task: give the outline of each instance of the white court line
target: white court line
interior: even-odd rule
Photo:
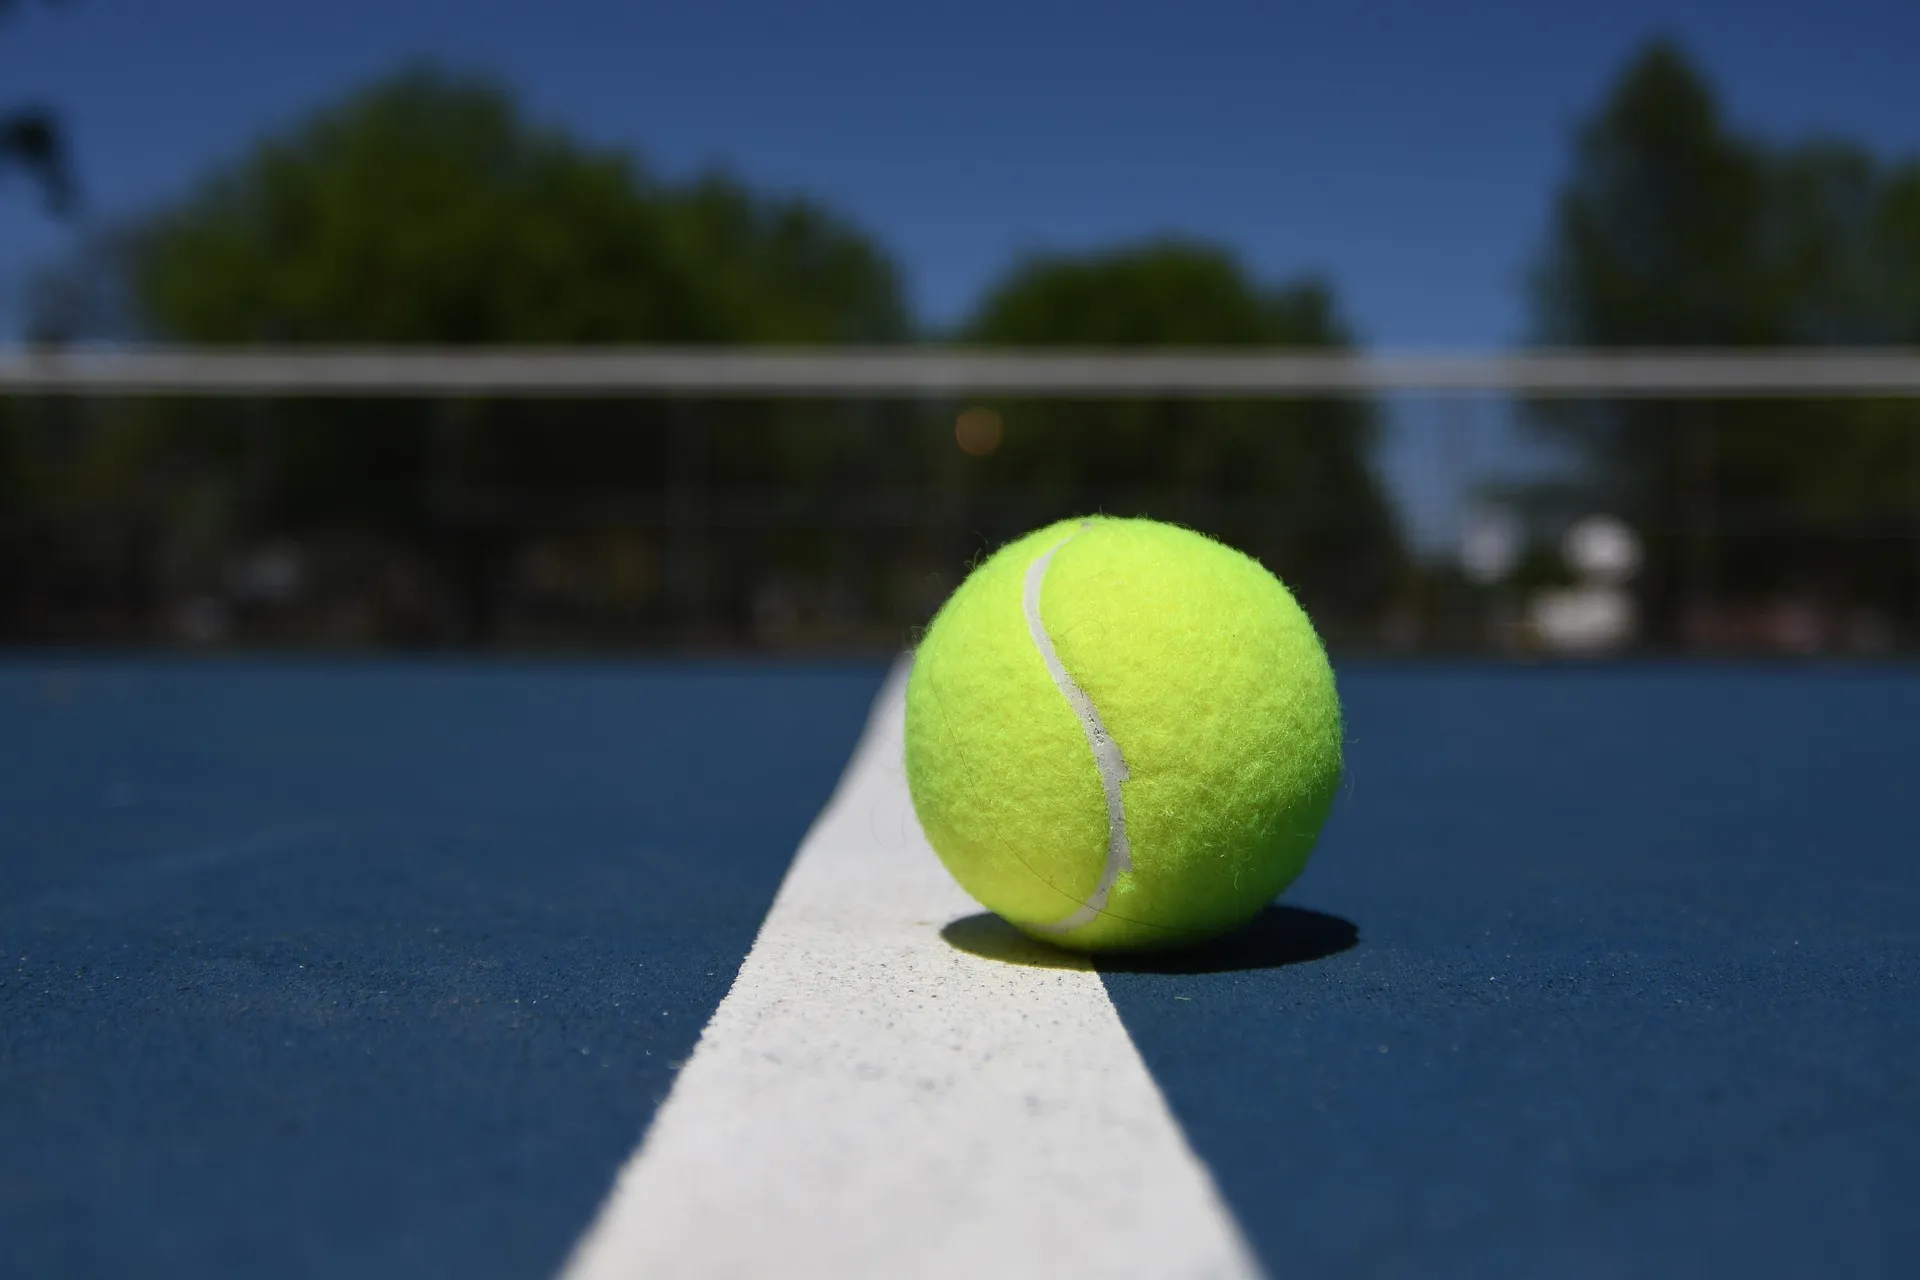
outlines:
[[[940,936],[942,925],[980,911],[940,867],[913,819],[902,767],[904,666],[890,678],[837,792],[808,835],[734,984],[565,1272],[567,1280],[661,1277],[899,1278],[1244,1277],[1260,1272],[1205,1168],[1191,1150],[1090,966],[1028,967],[958,951]]]

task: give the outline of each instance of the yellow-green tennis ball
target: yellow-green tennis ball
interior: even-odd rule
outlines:
[[[1012,542],[979,566],[938,612],[915,655],[906,695],[906,771],[916,811],[930,843],[958,882],[981,903],[1035,936],[1088,951],[1178,945],[1202,940],[1245,924],[1301,872],[1320,832],[1341,775],[1341,715],[1331,667],[1308,617],[1281,583],[1254,560],[1198,533],[1149,520],[1094,518],[1062,521]]]

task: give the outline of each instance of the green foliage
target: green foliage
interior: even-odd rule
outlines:
[[[844,220],[806,199],[766,197],[720,175],[680,184],[654,180],[622,152],[594,149],[526,121],[506,92],[486,81],[419,68],[382,81],[262,142],[206,179],[185,199],[95,241],[84,259],[41,290],[37,330],[50,337],[107,331],[188,343],[889,343],[911,335],[897,273],[883,250]],[[687,544],[698,512],[674,494],[705,477],[767,473],[801,488],[844,462],[850,425],[843,405],[732,406],[698,422],[666,403],[268,402],[101,406],[77,417],[51,405],[13,405],[0,429],[6,472],[33,476],[0,532],[1,595],[18,602],[100,574],[147,583],[138,596],[157,605],[192,594],[219,596],[250,549],[289,540],[373,589],[332,612],[362,617],[345,634],[485,639],[530,522],[644,524],[636,542],[660,554],[659,523],[671,516]],[[725,580],[728,562],[682,571]],[[401,624],[380,598],[406,596]]]
[[[1536,329],[1545,341],[1594,346],[1807,344],[1912,340],[1920,308],[1920,166],[1888,167],[1857,146],[1830,139],[1784,148],[1738,134],[1726,124],[1710,86],[1676,46],[1658,42],[1641,52],[1576,139],[1573,170],[1557,200],[1545,259],[1534,278]]]
[[[1765,181],[1761,159],[1753,147],[1729,133],[1709,88],[1678,49],[1664,43],[1651,46],[1623,74],[1606,103],[1577,135],[1574,170],[1556,203],[1553,239],[1546,264],[1536,278],[1536,305],[1543,337],[1553,341],[1590,345],[1779,341],[1783,337],[1773,279],[1756,267],[1761,247]]]
[[[1893,343],[1920,340],[1920,168],[1889,166],[1857,147],[1832,140],[1781,148],[1729,128],[1708,84],[1677,47],[1660,42],[1641,52],[1576,139],[1573,170],[1559,197],[1534,295],[1537,334],[1548,343],[1605,346]],[[1636,520],[1649,536],[1647,599],[1658,639],[1683,639],[1687,614],[1790,595],[1886,614],[1910,613],[1920,566],[1909,545],[1920,500],[1920,419],[1910,404],[1849,402],[1637,403],[1542,407],[1539,418],[1586,460],[1585,481],[1575,501],[1614,508]]]
[[[904,337],[908,326],[893,267],[865,237],[807,201],[766,201],[718,177],[682,189],[651,182],[621,153],[592,151],[525,122],[502,90],[422,69],[372,87],[215,174],[184,206],[159,216],[137,234],[134,296],[155,335],[188,341],[475,342],[587,343],[625,341],[754,342],[885,341]]]
[[[878,247],[825,209],[805,200],[766,201],[726,178],[708,177],[664,201],[673,258],[690,279],[699,299],[703,327],[663,333],[623,335],[686,341],[765,343],[887,343],[909,338],[913,327],[900,291],[897,271]]]
[[[1871,259],[1885,299],[1882,305],[1889,339],[1906,344],[1920,344],[1920,160],[1907,162],[1883,172],[1880,199],[1872,221]]]
[[[1369,466],[1375,427],[1371,407],[1354,401],[1100,402],[1096,403],[1025,402],[1001,405],[1005,442],[972,464],[967,483],[1022,495],[1051,518],[1078,511],[1157,516],[1203,529],[1259,556],[1334,627],[1369,625],[1398,579],[1401,552],[1389,507]],[[1155,242],[1087,256],[1035,257],[1017,266],[985,299],[963,334],[968,341],[987,345],[1111,347],[1250,346],[1344,347],[1350,340],[1325,286],[1309,280],[1271,289],[1254,283],[1233,256],[1215,247],[1181,242]]]
[[[1345,346],[1350,339],[1335,314],[1330,291],[1318,281],[1305,281],[1275,289],[1261,289],[1249,281],[1241,265],[1226,251],[1209,246],[1167,241],[1084,256],[1036,257],[1018,267],[990,293],[965,332],[970,341],[999,345],[1129,347],[1270,345]]]
[[[1398,538],[1368,463],[1373,418],[1355,404],[1009,405],[1006,447],[990,458],[963,452],[945,408],[903,403],[618,401],[302,402],[101,405],[59,427],[73,453],[34,482],[49,546],[81,547],[83,530],[113,530],[114,555],[151,602],[240,598],[255,552],[293,546],[313,561],[307,635],[482,641],[530,635],[575,640],[610,617],[621,636],[694,642],[813,637],[898,644],[979,549],[1071,512],[1099,509],[1161,515],[1213,531],[1266,557],[1334,627],[1369,624],[1399,566]],[[418,69],[377,84],[257,145],[178,203],[122,230],[43,295],[42,333],[85,335],[87,316],[126,314],[125,333],[191,343],[891,343],[913,333],[895,270],[878,245],[811,201],[764,197],[724,177],[662,183],[621,153],[594,149],[529,123],[490,83]],[[1216,249],[1175,243],[1022,265],[987,301],[968,339],[1021,345],[1346,344],[1330,291],[1314,282],[1264,289]],[[43,585],[82,576],[69,564],[22,554],[11,560]],[[45,440],[49,406],[28,406],[13,440]],[[326,581],[362,584],[327,604]]]

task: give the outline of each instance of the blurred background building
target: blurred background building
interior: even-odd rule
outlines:
[[[1363,397],[1044,400],[420,397],[348,401],[268,394],[242,399],[16,395],[0,400],[0,643],[880,651],[906,644],[973,561],[1019,531],[1079,511],[1153,515],[1210,532],[1262,559],[1296,590],[1336,647],[1348,652],[1884,654],[1920,650],[1920,402],[1888,397],[1373,401]],[[1360,340],[1333,277],[1268,278],[1226,242],[1173,231],[1085,249],[1020,253],[956,320],[923,319],[890,246],[830,204],[716,173],[662,178],[628,152],[533,119],[507,82],[419,63],[346,91],[143,211],[76,221],[67,249],[34,271],[20,303],[22,341],[209,345],[866,346],[932,342],[1035,349],[1353,349]],[[1684,44],[1656,38],[1639,46],[1585,110],[1531,257],[1525,340],[1559,348],[1788,348],[1920,345],[1920,163],[1837,138],[1785,143],[1730,124],[1710,80]],[[1381,456],[1388,429],[1500,441],[1527,464],[1452,477],[1457,518],[1422,522]],[[85,194],[86,151],[52,108],[25,102],[0,121],[0,151],[59,217]]]

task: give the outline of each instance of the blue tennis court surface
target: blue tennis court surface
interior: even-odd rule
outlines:
[[[834,788],[885,672],[877,666],[191,662],[13,660],[0,670],[0,1266],[6,1275],[547,1276],[559,1271],[728,988],[803,834]],[[1920,676],[1905,670],[1357,668],[1342,673],[1350,721],[1349,783],[1314,865],[1259,936],[1193,960],[1110,967],[1103,980],[1133,1042],[1260,1261],[1272,1275],[1909,1275],[1920,1271],[1920,826],[1912,802],[1920,742]]]
[[[882,671],[723,668],[101,664],[10,666],[0,677],[0,896],[0,940],[0,1246],[10,1275],[546,1276],[559,1267],[734,974],[798,841],[842,770]]]
[[[1920,1275],[1920,953],[1919,680],[1910,674],[1684,668],[1664,670],[1363,670],[1342,681],[1350,721],[1349,785],[1313,864],[1287,897],[1357,924],[1360,944],[1316,963],[1218,974],[1108,974],[1106,983],[1145,1058],[1273,1276]]]

